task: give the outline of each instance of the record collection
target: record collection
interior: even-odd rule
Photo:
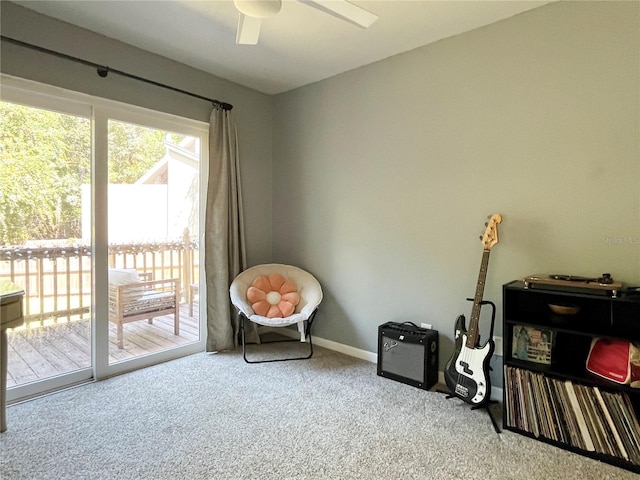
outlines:
[[[508,426],[517,428],[537,437],[542,437],[588,451],[623,459],[635,465],[640,465],[640,424],[628,395],[623,392],[610,392],[595,386],[589,386],[549,377],[539,373],[505,365],[506,415]]]

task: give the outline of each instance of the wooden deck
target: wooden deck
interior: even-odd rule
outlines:
[[[8,364],[7,387],[29,383],[40,379],[70,372],[91,366],[91,332],[89,319],[8,332]],[[118,349],[116,342],[116,325],[109,322],[109,364],[193,342],[199,340],[198,313],[198,302],[194,306],[193,317],[189,317],[189,304],[180,304],[180,336],[173,335],[174,324],[172,315],[153,318],[153,325],[145,320],[124,324],[124,349]]]

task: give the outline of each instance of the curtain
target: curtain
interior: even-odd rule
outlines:
[[[247,267],[246,260],[237,133],[230,109],[223,104],[215,104],[210,117],[209,146],[209,173],[205,217],[205,259],[207,332],[206,351],[210,352],[234,349],[238,344],[239,319],[237,313],[230,303],[229,287],[234,278]],[[258,334],[254,323],[247,322],[246,328],[253,328],[246,332],[249,340],[254,341]]]

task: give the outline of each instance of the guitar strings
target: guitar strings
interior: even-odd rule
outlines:
[[[481,239],[484,245],[483,254],[478,282],[476,289],[470,322],[470,330],[463,334],[466,325],[460,325],[460,352],[454,360],[454,367],[457,373],[457,379],[455,388],[453,393],[461,398],[463,397],[458,393],[458,387],[462,387],[465,394],[464,400],[473,404],[473,399],[477,396],[479,388],[476,379],[463,373],[461,370],[468,369],[473,376],[475,367],[471,362],[475,356],[474,352],[479,345],[479,321],[482,299],[488,266],[489,256],[491,248],[498,242],[497,233],[497,224],[501,223],[502,219],[501,215],[495,214],[489,217],[490,222],[484,224],[487,228]],[[484,359],[482,363],[484,382],[484,391],[482,399],[476,403],[481,404],[487,401],[490,395],[488,376],[484,370],[485,362]],[[460,383],[464,377],[468,378],[476,384],[476,392],[471,400],[468,399],[469,395],[468,387]],[[472,344],[470,348],[467,348],[467,342]],[[460,364],[462,364],[460,370],[457,369]],[[493,332],[493,323],[491,329]]]
[[[475,381],[471,376],[463,374],[458,368],[459,364],[461,369],[472,367],[471,361],[474,357],[473,349],[478,347],[477,332],[480,314],[482,292],[484,291],[484,286],[488,264],[490,250],[483,250],[483,256],[481,264],[480,273],[470,320],[470,327],[465,336],[462,332],[462,326],[460,333],[462,337],[461,346],[461,352],[455,362],[454,366],[456,369],[457,375],[456,388],[461,385],[465,390],[464,392],[467,399],[469,398],[468,387],[461,383],[461,379],[466,378]],[[469,348],[467,344],[472,338],[476,338],[473,346]],[[486,400],[484,398],[477,403],[481,403]],[[470,371],[471,375],[473,375],[473,371]],[[479,388],[477,388],[475,397]]]

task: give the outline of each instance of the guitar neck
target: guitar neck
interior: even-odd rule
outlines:
[[[487,273],[490,251],[491,250],[484,250],[475,294],[467,336],[466,345],[469,348],[476,348],[479,342],[479,320],[483,296]]]

